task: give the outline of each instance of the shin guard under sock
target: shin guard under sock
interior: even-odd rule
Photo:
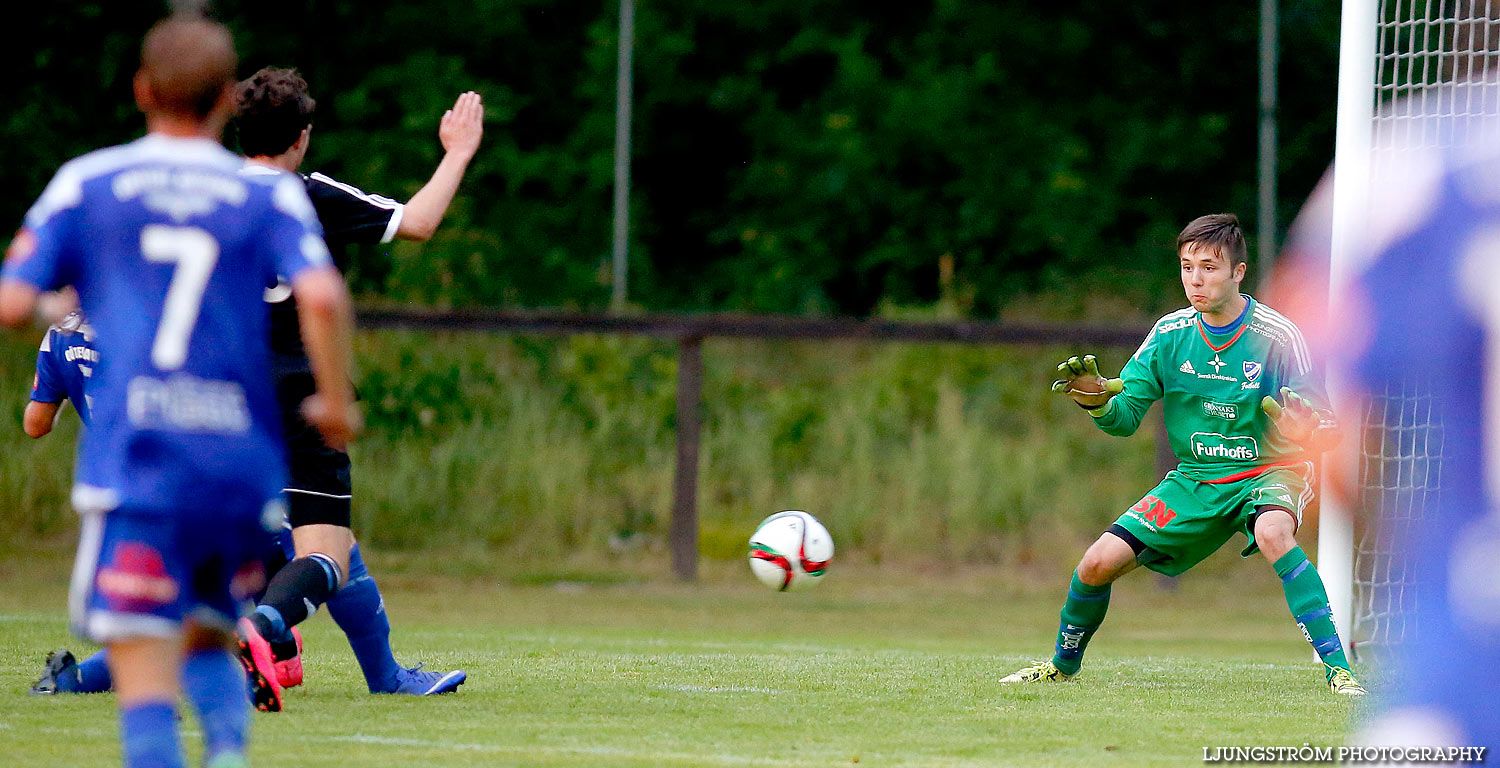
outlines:
[[[349,581],[327,604],[330,615],[344,632],[361,668],[371,693],[390,693],[396,689],[399,666],[395,659],[389,642],[390,626],[381,594],[375,581],[369,574],[362,558],[360,548],[357,544],[351,551]]]
[[[1110,585],[1094,586],[1083,583],[1075,570],[1072,578],[1067,598],[1060,615],[1060,625],[1056,642],[1053,663],[1063,673],[1071,675],[1077,673],[1081,666],[1082,657],[1091,638],[1101,625],[1107,611],[1111,589]]]
[[[259,633],[269,642],[284,642],[292,640],[289,629],[305,620],[333,595],[342,579],[338,565],[329,557],[319,552],[307,557],[295,559],[279,571],[268,586],[260,605],[250,619]]]
[[[1295,546],[1273,564],[1282,582],[1287,604],[1298,626],[1326,665],[1349,670],[1349,665],[1337,633],[1325,587],[1316,569],[1299,546]]]

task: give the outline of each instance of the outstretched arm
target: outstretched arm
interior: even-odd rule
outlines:
[[[478,148],[483,133],[483,107],[481,96],[471,91],[461,95],[452,108],[445,113],[440,123],[439,137],[446,153],[430,180],[406,203],[396,235],[401,240],[426,241],[432,237],[445,214],[457,190],[468,165]]]
[[[1061,378],[1053,383],[1052,391],[1066,394],[1089,413],[1098,427],[1109,435],[1128,436],[1135,432],[1145,411],[1159,395],[1142,397],[1140,393],[1151,389],[1137,380],[1132,388],[1124,378],[1133,372],[1128,364],[1121,378],[1108,378],[1100,373],[1095,356],[1087,354],[1081,358],[1074,356],[1057,367],[1058,373]]]
[[[1162,396],[1161,382],[1156,372],[1156,334],[1154,330],[1125,365],[1119,378],[1108,378],[1100,374],[1095,356],[1073,357],[1058,366],[1059,380],[1053,383],[1053,391],[1067,394],[1093,417],[1094,423],[1103,431],[1114,436],[1130,436],[1136,431],[1150,405]]]

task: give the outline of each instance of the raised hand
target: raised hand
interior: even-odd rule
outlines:
[[[460,95],[451,109],[445,112],[440,122],[439,135],[440,141],[445,151],[469,159],[476,153],[483,134],[483,106],[481,97],[477,92],[469,91]]]
[[[1117,378],[1111,379],[1100,374],[1095,355],[1072,356],[1057,366],[1058,379],[1051,386],[1052,391],[1066,394],[1083,407],[1093,409],[1107,404],[1110,399],[1123,390],[1123,381]]]
[[[1273,396],[1265,396],[1261,402],[1261,407],[1281,434],[1290,441],[1312,451],[1319,452],[1329,450],[1339,442],[1340,432],[1330,416],[1326,417],[1315,410],[1310,402],[1287,387],[1283,387],[1279,392],[1283,402],[1279,403]]]

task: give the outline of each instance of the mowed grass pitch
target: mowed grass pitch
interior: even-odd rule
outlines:
[[[398,658],[439,668],[465,668],[471,677],[459,694],[426,699],[368,695],[343,637],[323,613],[305,624],[307,684],[287,693],[287,712],[254,716],[252,761],[261,766],[807,766],[1117,766],[1202,764],[1202,747],[1213,745],[1335,745],[1343,742],[1355,705],[1331,696],[1284,606],[1278,586],[1262,561],[1237,562],[1163,592],[1148,574],[1133,574],[1117,587],[1105,629],[1093,643],[1083,677],[1067,685],[1000,687],[997,678],[1049,652],[1067,572],[1019,578],[988,571],[939,576],[844,567],[812,592],[778,595],[755,584],[739,564],[712,564],[698,586],[655,580],[610,584],[421,579],[388,558],[383,580]],[[65,563],[28,564],[7,556],[0,573],[0,762],[8,766],[118,766],[113,696],[29,697],[25,692],[50,647],[87,648],[64,634]],[[190,754],[198,754],[197,724],[188,716],[183,725]]]

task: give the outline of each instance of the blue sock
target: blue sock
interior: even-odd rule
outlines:
[[[196,711],[204,737],[205,747],[205,763],[222,754],[241,754],[245,752],[249,727],[250,704],[245,692],[245,673],[237,659],[226,650],[214,649],[191,651],[184,661],[183,680],[184,692]]]
[[[97,652],[77,665],[78,679],[77,685],[66,690],[66,692],[84,694],[105,692],[110,690],[112,686],[112,681],[107,664],[107,650],[102,650]],[[59,690],[64,690],[60,684]]]
[[[128,706],[122,706],[120,710],[120,735],[123,764],[125,768],[185,768],[185,762],[178,733],[175,708],[171,703],[158,701],[147,701]]]
[[[351,551],[349,580],[327,603],[329,613],[345,634],[362,670],[370,693],[390,693],[396,689],[399,667],[393,655],[389,640],[390,626],[382,598],[376,583],[370,575],[362,559],[360,548],[357,544]]]

